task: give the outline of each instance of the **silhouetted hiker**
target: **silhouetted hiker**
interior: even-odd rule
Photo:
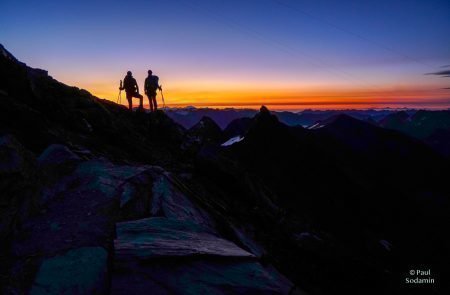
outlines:
[[[139,108],[143,110],[143,96],[139,94],[139,89],[138,85],[136,81],[133,77],[131,71],[128,71],[123,81],[123,87],[119,89],[121,89],[121,90],[125,89],[126,95],[129,105],[129,109],[132,110],[132,99],[133,97],[141,99],[140,100]]]
[[[147,95],[149,102],[150,107],[150,111],[156,111],[157,109],[156,93],[158,89],[162,91],[162,86],[159,85],[159,77],[154,75],[152,75],[152,71],[148,69],[148,76],[145,80],[144,88],[145,90],[145,94]]]

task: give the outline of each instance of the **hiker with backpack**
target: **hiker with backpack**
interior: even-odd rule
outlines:
[[[150,111],[153,111],[152,112],[157,110],[157,103],[156,98],[158,88],[161,92],[162,91],[162,87],[159,83],[159,77],[154,75],[152,75],[152,71],[148,69],[148,76],[145,80],[144,89],[149,101]]]
[[[140,100],[139,109],[143,110],[143,96],[139,94],[139,88],[137,83],[133,76],[131,71],[128,71],[123,81],[123,86],[118,89],[123,90],[125,90],[126,94],[126,97],[128,101],[129,106],[129,110],[132,110],[132,99],[133,97],[141,99]]]

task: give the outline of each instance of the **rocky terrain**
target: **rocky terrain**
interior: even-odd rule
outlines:
[[[447,281],[450,241],[446,234],[448,230],[450,165],[447,159],[416,138],[344,115],[338,115],[323,121],[319,129],[285,125],[265,107],[250,118],[237,118],[224,129],[211,118],[202,117],[188,130],[176,123],[163,112],[145,114],[130,112],[124,107],[95,97],[86,91],[60,83],[41,70],[31,68],[15,59],[7,50],[0,46],[0,284],[3,294],[373,294],[445,294],[450,290]],[[431,269],[437,276],[437,283],[432,286],[411,287],[403,283],[409,270],[421,267]]]

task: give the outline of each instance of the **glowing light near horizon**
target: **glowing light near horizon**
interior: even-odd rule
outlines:
[[[254,84],[246,87],[240,85],[229,90],[221,85],[212,85],[202,84],[202,86],[181,84],[182,85],[171,85],[163,89],[167,106],[179,107],[190,106],[224,108],[230,107],[243,108],[257,108],[263,104],[269,106],[273,109],[293,109],[316,108],[321,109],[334,108],[381,108],[386,107],[399,108],[403,107],[422,108],[450,108],[449,91],[438,89],[411,88],[393,89],[388,88],[384,90],[372,91],[365,89],[320,89],[316,86],[304,86],[300,89],[295,89],[291,86],[286,89],[278,89],[272,85],[266,85],[266,90],[254,88]],[[116,102],[119,91],[118,86],[105,82],[96,82],[95,84],[87,83],[78,86],[92,92],[95,96]],[[161,100],[159,92],[157,99]],[[122,100],[123,105],[126,102]]]

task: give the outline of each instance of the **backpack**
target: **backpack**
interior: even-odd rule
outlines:
[[[124,79],[123,84],[123,88],[127,91],[135,91],[135,87],[136,81],[134,78],[127,76]]]
[[[147,91],[156,92],[156,91],[159,87],[159,77],[157,76],[153,76],[152,74],[152,76],[147,78],[146,89]]]

